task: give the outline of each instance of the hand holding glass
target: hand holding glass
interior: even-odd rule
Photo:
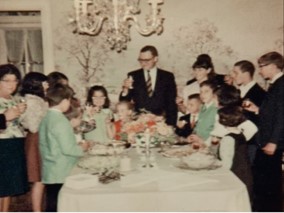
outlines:
[[[249,108],[250,107],[252,102],[251,103],[250,99],[245,99],[242,103],[242,107],[245,108]]]
[[[253,102],[248,99],[245,99],[242,104],[242,107],[246,110],[251,112],[258,113],[259,111],[259,107],[254,104]]]
[[[124,80],[123,87],[126,89],[133,89],[133,83],[134,81],[132,76],[130,74],[127,79]]]

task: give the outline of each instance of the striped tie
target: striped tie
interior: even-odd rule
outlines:
[[[147,92],[149,97],[151,97],[153,93],[151,80],[150,71],[151,70],[147,70],[148,75],[146,76],[148,77],[146,82]]]

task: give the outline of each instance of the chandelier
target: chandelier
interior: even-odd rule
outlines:
[[[74,0],[75,14],[75,18],[70,21],[76,24],[75,32],[80,34],[93,35],[98,35],[102,30],[104,25],[107,41],[110,45],[111,49],[115,49],[119,52],[127,48],[127,42],[131,41],[130,34],[130,29],[132,22],[136,29],[141,35],[146,36],[156,33],[161,34],[163,30],[163,26],[162,26],[164,18],[160,17],[160,9],[159,5],[163,3],[163,0],[148,0],[148,3],[151,7],[150,13],[146,17],[146,26],[142,28],[138,20],[138,16],[140,13],[139,4],[139,0]]]

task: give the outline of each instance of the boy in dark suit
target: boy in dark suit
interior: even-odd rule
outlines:
[[[255,193],[256,197],[255,204],[255,210],[260,211],[282,211],[282,159],[284,144],[284,77],[282,71],[284,67],[284,60],[282,55],[276,52],[271,52],[261,56],[258,60],[258,64],[260,69],[259,73],[264,79],[269,81],[270,85],[268,89],[266,97],[260,107],[258,107],[254,104],[250,102],[250,106],[246,109],[256,113],[259,117],[257,142],[260,146],[256,153],[255,166]]]
[[[186,138],[191,134],[198,120],[198,115],[200,111],[202,104],[199,94],[193,94],[189,96],[186,104],[187,112],[189,113],[181,117],[180,118],[177,124],[176,130],[175,131],[178,136]]]
[[[176,86],[174,75],[170,72],[160,69],[155,66],[158,61],[158,53],[157,49],[153,46],[146,46],[141,49],[140,54],[138,60],[142,68],[128,73],[128,78],[124,80],[122,93],[119,98],[120,101],[124,100],[134,102],[135,109],[138,113],[142,109],[149,111],[157,115],[165,115],[167,125],[168,124],[174,126],[176,125],[177,115],[177,108],[175,100],[177,95]]]
[[[260,85],[253,80],[253,78],[255,71],[255,67],[250,61],[244,60],[235,63],[233,68],[232,75],[234,82],[239,86],[240,94],[243,103],[243,107],[245,108],[247,103],[246,100],[253,102],[256,106],[260,107],[261,104],[265,97],[266,93],[264,89],[260,87]],[[253,138],[248,141],[248,153],[251,165],[253,165],[253,164],[255,157],[255,155],[257,148],[255,135]],[[255,113],[247,111],[244,111],[246,117],[256,125],[258,125],[258,117]]]

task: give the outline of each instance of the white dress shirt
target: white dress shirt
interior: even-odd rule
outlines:
[[[250,120],[246,120],[237,127],[241,130],[245,137],[248,142],[254,135],[255,135],[258,130],[257,126],[251,121]],[[212,136],[216,136],[222,138],[229,133],[225,126],[219,123],[219,116],[217,113],[215,120],[214,128],[211,132],[210,135]],[[211,143],[211,137],[209,137],[205,142],[205,144],[209,146]]]
[[[151,80],[152,90],[154,91],[156,83],[157,75],[157,68],[155,67],[151,69],[150,70],[149,74],[151,78]],[[145,81],[147,82],[148,76],[148,70],[144,70]]]
[[[254,80],[245,85],[242,85],[239,87],[240,91],[240,95],[242,99],[247,93],[256,83]]]
[[[222,165],[224,168],[231,169],[233,162],[235,151],[235,139],[230,136],[226,136],[222,138],[220,142],[219,154],[221,159]],[[232,131],[228,131],[228,133],[233,133],[240,134],[241,131],[239,130],[234,130],[236,131],[230,130]]]

